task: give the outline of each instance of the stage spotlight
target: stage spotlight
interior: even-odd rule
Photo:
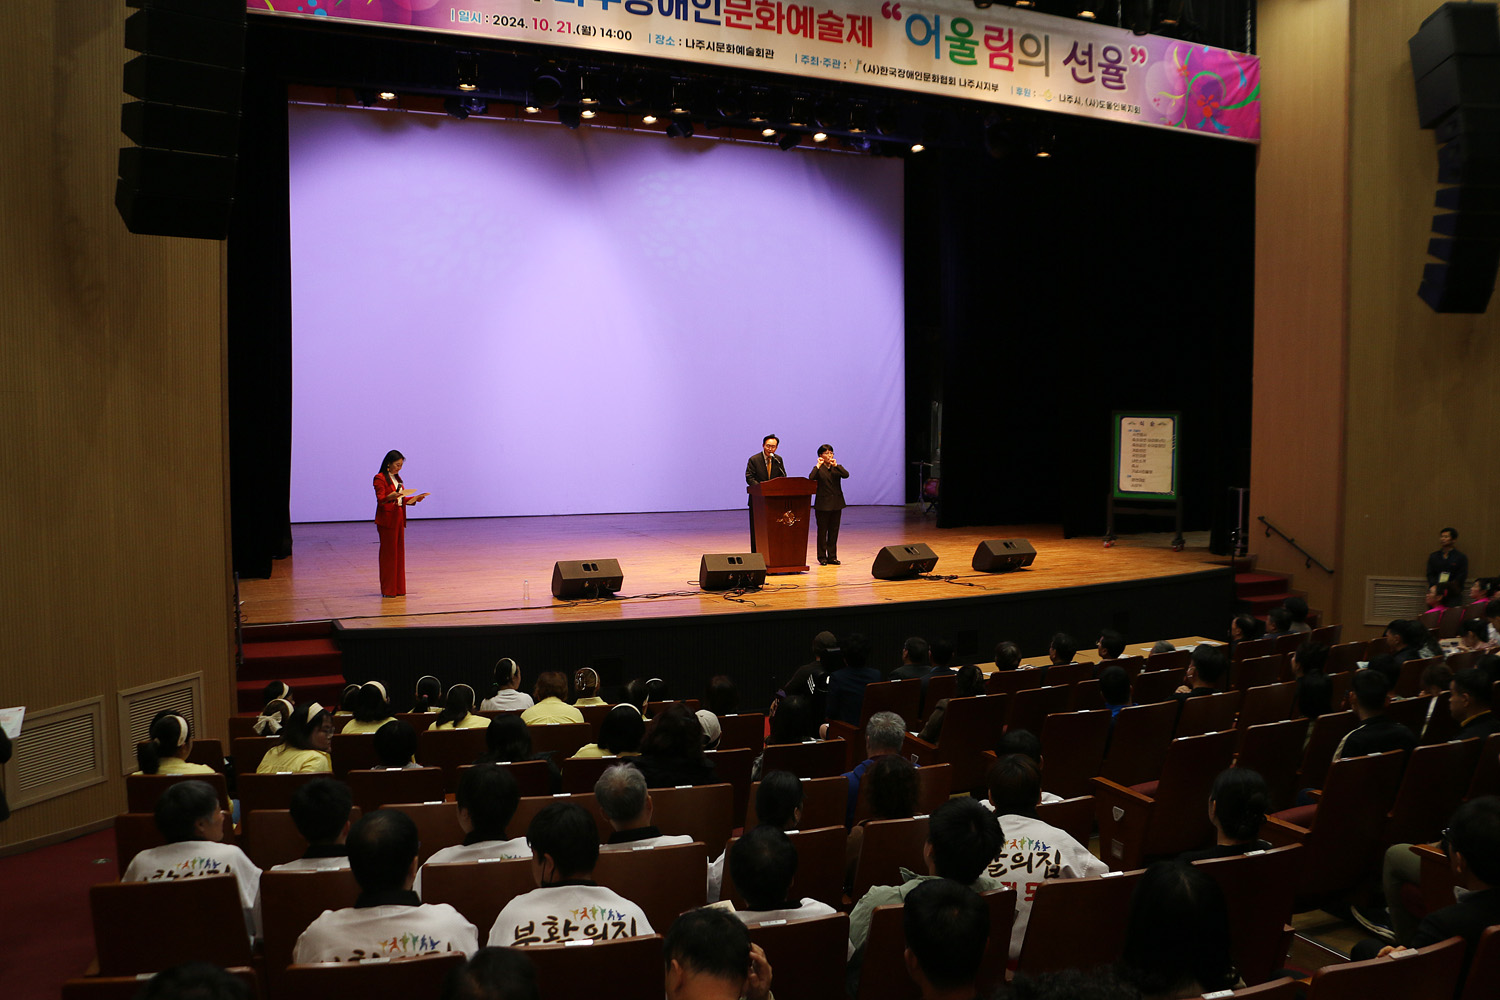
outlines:
[[[1056,143],[1055,135],[1044,133],[1037,137],[1035,145],[1035,156],[1040,159],[1049,159],[1054,155]]]
[[[459,98],[455,97],[448,97],[444,99],[443,105],[445,112],[450,116],[459,120],[463,120],[470,116],[470,112],[463,105]]]
[[[777,130],[770,127],[766,127],[761,130],[761,135],[766,138],[771,138],[777,135]]]
[[[593,107],[599,103],[595,93],[596,89],[588,75],[580,75],[579,86],[579,104],[585,107]]]
[[[596,115],[596,111],[591,108],[585,108],[580,110],[580,115],[582,119],[593,119]]]
[[[477,58],[473,52],[456,52],[455,57],[455,72],[457,89],[466,92],[472,92],[478,88],[479,71]]]
[[[577,129],[581,125],[582,117],[579,109],[575,107],[558,107],[558,114],[559,122],[570,129]]]
[[[378,96],[381,101],[391,101],[395,100],[397,96],[395,92],[387,90],[379,92]]]
[[[1012,6],[1019,8],[1033,9],[1037,6],[1035,0],[1012,0]]]
[[[556,77],[549,75],[540,75],[533,81],[530,90],[528,107],[533,107],[539,109],[556,107],[561,99],[563,90],[561,83]]]
[[[821,131],[816,131],[811,138],[816,143],[822,143],[826,141],[828,137],[828,133]]]
[[[1097,14],[1095,10],[1096,0],[1080,0],[1076,8],[1076,17],[1080,19],[1093,21],[1097,19]]]
[[[919,153],[924,151],[927,147],[922,143],[919,142],[911,144],[910,148],[910,152],[915,153]]]
[[[1154,7],[1154,32],[1162,34],[1170,34],[1179,29],[1183,16],[1184,0],[1156,0]]]
[[[658,117],[652,114],[647,114],[642,117],[643,124],[650,125],[657,123]]]
[[[670,109],[673,114],[686,115],[691,113],[690,106],[691,91],[687,85],[674,83],[671,88],[671,105]]]
[[[990,8],[993,4],[993,0],[973,0],[974,5],[977,9],[986,10]]]
[[[694,128],[692,122],[686,119],[676,119],[669,123],[666,129],[666,134],[672,138],[691,138],[694,134]]]
[[[801,137],[799,133],[788,131],[782,133],[777,140],[777,144],[782,151],[787,151],[796,146],[800,143]]]
[[[540,112],[540,107],[533,105],[525,105],[522,110],[527,114],[536,114]]]
[[[809,120],[808,107],[807,102],[801,99],[795,99],[790,102],[789,113],[786,120],[788,125],[797,128],[805,128]]]

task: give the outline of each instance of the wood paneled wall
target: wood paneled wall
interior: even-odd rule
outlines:
[[[120,109],[125,5],[117,0],[80,0],[45,8],[16,4],[0,6],[0,33],[7,41],[0,76],[7,98],[0,107],[0,283],[0,479],[7,502],[0,528],[0,704],[43,708],[103,694],[110,747],[116,746],[115,691],[200,669],[204,675],[206,736],[221,736],[232,684],[232,637],[225,504],[223,249],[219,243],[133,236],[112,207]],[[18,810],[0,829],[0,848],[101,821],[124,808],[123,779]],[[110,749],[111,773],[119,774],[117,752]]]

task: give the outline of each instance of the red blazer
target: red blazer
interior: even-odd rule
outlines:
[[[399,489],[387,477],[383,472],[374,476],[373,485],[377,501],[375,522],[379,527],[394,528],[405,520],[405,503],[392,503],[382,502],[391,494]]]

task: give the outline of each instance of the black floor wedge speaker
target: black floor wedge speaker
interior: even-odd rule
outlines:
[[[981,572],[999,572],[1013,570],[1031,565],[1036,555],[1036,549],[1024,538],[1016,539],[999,539],[982,541],[977,547],[972,560],[972,569]]]
[[[924,543],[911,543],[886,546],[877,553],[871,570],[872,576],[878,579],[899,579],[929,572],[936,566],[937,556],[929,546]]]
[[[554,564],[551,588],[553,596],[559,599],[572,599],[611,596],[622,588],[623,576],[619,562],[615,558],[578,561],[559,561]]]
[[[710,591],[759,588],[764,585],[767,572],[764,557],[760,553],[749,552],[745,553],[729,553],[703,554],[700,565],[699,583],[701,590]]]

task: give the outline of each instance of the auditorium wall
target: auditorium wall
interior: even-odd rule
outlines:
[[[207,736],[221,736],[228,709],[233,649],[226,544],[222,244],[128,234],[112,205],[120,109],[125,5],[105,0],[44,7],[12,4],[0,9],[0,31],[7,40],[0,73],[7,97],[0,111],[6,141],[0,187],[0,419],[6,516],[0,524],[0,706],[25,704],[31,712],[100,697],[108,780],[16,811],[0,828],[0,850],[105,821],[125,808],[115,703],[118,691],[201,670]]]

